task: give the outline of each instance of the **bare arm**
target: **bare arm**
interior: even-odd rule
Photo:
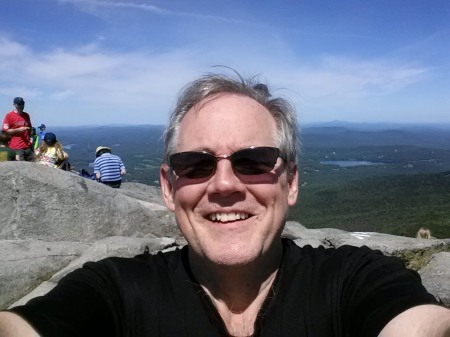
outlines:
[[[0,337],[39,337],[36,331],[23,319],[19,316],[13,313],[7,312],[0,312]]]
[[[5,131],[9,134],[13,134],[20,133],[31,129],[28,127],[20,127],[18,128],[12,129],[8,129]]]
[[[395,337],[399,336],[418,337],[450,337],[450,310],[436,305],[421,305],[410,309],[393,318],[384,328],[378,337]]]

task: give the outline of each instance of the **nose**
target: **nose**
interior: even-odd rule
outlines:
[[[230,160],[223,158],[218,158],[217,162],[217,166],[214,175],[210,178],[209,191],[212,193],[216,193],[226,195],[231,194],[236,192],[240,192],[244,190],[244,185],[240,179],[236,176],[232,168]]]

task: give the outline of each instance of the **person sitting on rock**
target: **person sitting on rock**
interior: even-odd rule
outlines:
[[[16,160],[16,156],[15,151],[11,150],[9,147],[9,142],[11,138],[7,133],[1,131],[0,136],[0,162],[8,161],[12,161]]]
[[[430,239],[432,238],[431,233],[431,231],[426,227],[421,227],[416,234],[416,238],[419,239]]]
[[[94,173],[96,177],[97,181],[114,188],[119,188],[121,185],[122,175],[126,174],[126,170],[124,165],[120,157],[116,155],[111,154],[111,148],[103,146],[99,146],[96,150],[96,158],[94,162]]]
[[[54,133],[46,133],[44,137],[43,141],[39,147],[35,150],[36,162],[50,167],[57,168],[61,168],[66,170],[67,164],[67,160],[69,156],[63,149],[62,145],[58,142]]]

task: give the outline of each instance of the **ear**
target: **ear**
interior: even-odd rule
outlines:
[[[170,175],[170,169],[168,165],[166,164],[162,164],[160,170],[160,182],[163,199],[165,203],[167,208],[171,211],[174,212],[175,208],[173,197],[173,188],[172,179]]]
[[[288,199],[288,205],[290,206],[294,206],[297,200],[298,195],[299,185],[298,187],[299,179],[298,167],[295,163],[291,163],[290,166],[290,175],[288,172],[288,184],[289,188]]]

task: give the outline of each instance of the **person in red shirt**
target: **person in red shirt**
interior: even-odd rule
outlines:
[[[28,113],[24,111],[25,102],[22,97],[14,97],[13,104],[15,109],[7,113],[3,121],[2,130],[11,136],[11,140],[9,146],[16,154],[19,161],[34,161],[34,153],[31,141],[31,129],[32,127],[30,117]]]

